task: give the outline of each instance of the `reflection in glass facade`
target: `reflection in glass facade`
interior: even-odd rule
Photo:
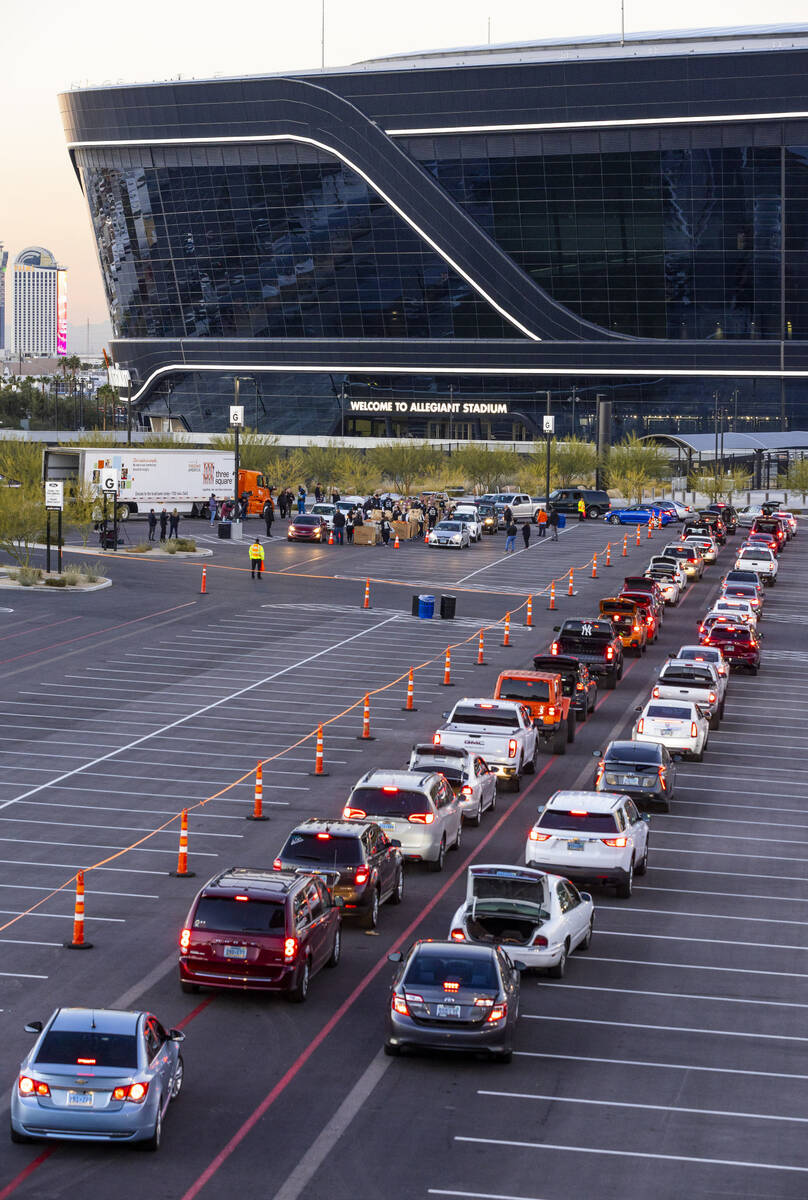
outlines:
[[[115,333],[120,337],[347,338],[498,338],[512,335],[511,327],[352,171],[337,160],[288,143],[281,146],[204,149],[104,152],[104,166],[92,166],[93,152],[81,154],[83,181],[90,203]],[[111,157],[119,158],[120,166],[108,166]]]

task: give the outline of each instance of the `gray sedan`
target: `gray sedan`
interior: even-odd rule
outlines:
[[[469,526],[460,521],[445,520],[438,523],[428,535],[428,546],[441,546],[458,549],[469,548],[470,542]]]
[[[47,1022],[33,1021],[25,1029],[38,1038],[21,1065],[11,1095],[11,1140],[18,1143],[41,1139],[140,1143],[144,1149],[157,1150],[161,1143],[163,1117],[170,1101],[180,1096],[185,1068],[178,1048],[185,1035],[177,1030],[167,1031],[151,1013],[60,1007]]]

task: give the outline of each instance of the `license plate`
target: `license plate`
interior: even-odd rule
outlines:
[[[634,775],[624,775],[622,781],[622,783],[627,786],[637,786],[639,783],[639,777]]]
[[[224,957],[230,959],[237,959],[242,960],[247,958],[247,948],[238,946],[224,946]]]
[[[582,851],[585,845],[584,841],[579,839],[569,840],[567,844],[568,849],[572,851]]]
[[[663,727],[661,731],[662,736],[675,736],[676,730],[672,727]]]
[[[391,822],[382,822],[378,822],[380,828],[384,830],[393,830],[395,825]]]
[[[85,1093],[79,1092],[68,1092],[67,1099],[68,1106],[82,1107],[92,1107],[93,1103],[93,1094],[90,1092]]]
[[[438,1003],[436,1007],[436,1016],[444,1018],[459,1018],[461,1014],[461,1009],[460,1005],[455,1005]]]

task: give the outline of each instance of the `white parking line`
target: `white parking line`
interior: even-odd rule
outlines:
[[[771,894],[721,892],[698,889],[657,887],[645,884],[641,886],[634,884],[634,892],[659,892],[678,896],[691,895],[701,895],[732,899],[740,899],[754,901],[774,902],[780,904],[785,903],[808,903],[808,897],[782,897]]]
[[[68,847],[87,850],[119,851],[126,850],[144,853],[169,854],[176,856],[176,849],[165,850],[152,847],[142,846],[131,847],[116,845],[103,845],[87,843],[75,843],[37,839],[35,840],[0,836],[0,842],[23,844],[29,846],[55,846]],[[217,853],[194,850],[195,857],[219,857]]]
[[[529,1020],[588,1025],[668,1032],[676,1032],[736,1038],[757,1039],[800,1043],[808,1042],[808,1037],[733,1030],[732,1031],[692,1027],[649,1024],[644,1023],[540,1014],[522,1014],[522,1020]]]
[[[535,986],[551,990],[568,990],[613,993],[623,996],[632,995],[688,1000],[725,1003],[745,1004],[781,1008],[808,1008],[808,1003],[738,998],[725,996],[711,996],[707,994],[693,994],[614,987],[578,985],[558,982],[552,984],[539,981]]]
[[[616,913],[626,914],[633,913],[641,913],[667,917],[672,916],[723,921],[741,921],[747,924],[764,923],[779,925],[793,925],[805,927],[806,922],[801,920],[793,920],[782,918],[767,918],[697,912],[687,912],[664,909],[642,908],[633,906],[629,909],[624,906],[610,904],[601,908],[600,912],[607,911],[611,914]]]
[[[649,960],[630,960],[622,958],[603,956],[595,956],[588,954],[585,960],[579,961],[610,963],[633,966],[685,970],[708,971],[722,973],[731,973],[745,975],[758,975],[771,977],[771,970],[756,969],[748,967],[735,967],[719,966],[712,964],[696,964],[665,962]],[[808,979],[808,972],[788,972],[778,970],[777,974],[779,978],[785,978]]]
[[[23,868],[28,866],[58,870],[68,869],[70,870],[81,869],[86,865],[82,863],[53,863],[19,859],[11,860],[0,859],[0,864]],[[140,869],[127,866],[101,866],[92,868],[96,871],[103,871],[119,873],[128,873],[154,875],[165,878],[166,872],[153,869]]]
[[[27,804],[33,804],[38,809],[45,807],[55,807],[71,809],[77,809],[109,813],[109,807],[105,806],[60,802],[49,800],[20,802]],[[175,816],[177,809],[173,808],[168,810],[143,809],[118,806],[113,810],[117,814],[128,812],[146,814],[157,816]],[[243,817],[227,814],[215,814],[206,811],[196,815],[207,820],[221,820],[242,821]],[[7,817],[0,820],[16,820],[16,818]],[[106,794],[121,794],[110,792]],[[108,828],[118,828],[116,825]],[[245,800],[238,803],[245,804]]]
[[[750,853],[738,853],[725,851],[717,848],[708,848],[692,850],[660,846],[655,843],[653,847],[655,856],[661,853],[693,856],[698,855],[706,855],[738,858],[746,860],[757,859],[770,862],[781,862],[797,864],[808,862],[808,859],[794,857],[770,855],[758,855]],[[775,876],[765,876],[769,878],[779,878]],[[654,870],[661,869],[655,865]],[[806,882],[802,878],[799,882]],[[707,871],[712,874],[717,872]]]
[[[628,1060],[612,1058],[604,1058],[591,1056],[567,1055],[545,1052],[515,1051],[515,1056],[552,1060],[626,1066],[641,1068],[680,1070],[686,1072],[698,1072],[756,1077],[770,1079],[786,1079],[808,1081],[808,1074],[797,1074],[777,1072],[768,1072],[746,1069],[717,1067],[684,1063],[670,1063],[633,1059]]]
[[[86,892],[87,895],[97,895],[143,899],[151,899],[156,900],[160,898],[158,894],[150,894],[109,891],[87,887]],[[19,884],[1,883],[0,887],[18,890],[34,890],[48,892],[52,891],[51,887]]]
[[[59,822],[61,828],[72,827],[83,829],[99,829],[118,832],[130,832],[145,833],[154,832],[152,827],[133,827],[95,824],[78,821],[67,821],[63,820]],[[196,838],[205,836],[217,838],[242,839],[245,835],[241,833],[205,832],[196,830],[189,830],[189,838]],[[39,820],[31,818],[5,817],[0,820],[15,823],[42,825],[49,827],[53,827],[53,821]],[[176,829],[169,828],[155,831],[159,834],[168,834],[176,837]]]
[[[742,824],[768,828],[803,829],[808,831],[808,824],[801,824],[793,822],[774,822],[768,819],[768,813],[775,811],[767,806],[765,820],[760,815],[758,820],[752,820],[740,818],[727,818],[689,814],[682,814],[670,813],[660,814],[660,819],[664,820],[693,821],[706,821],[718,823],[725,823],[735,826]],[[679,831],[659,829],[655,822],[654,827],[654,833],[673,833]],[[716,835],[700,834],[696,832],[695,836],[720,836]],[[791,810],[800,811],[804,814],[806,810]],[[751,839],[755,840],[766,840],[764,839]]]
[[[730,943],[727,938],[711,938],[665,935],[634,931],[617,931],[609,930],[598,927],[599,936],[613,936],[627,938],[649,940],[660,940],[682,942],[698,945],[742,946],[768,950],[783,950],[808,952],[808,945],[804,946],[766,942],[751,942],[732,939]]]
[[[22,918],[22,917],[44,919],[59,919],[70,921],[74,921],[74,913],[63,914],[43,912],[31,912],[27,911],[21,912],[17,910],[6,910],[0,909],[0,915],[7,915]],[[100,917],[88,913],[86,920],[107,923],[126,923],[125,918],[116,918]]]
[[[666,867],[655,863],[653,869],[655,873],[663,871],[678,874],[692,874],[727,877],[738,880],[738,871],[718,871],[711,868]],[[804,876],[794,877],[782,875],[768,875],[756,873],[756,879],[761,880],[770,880],[780,882],[808,884],[808,880]],[[672,853],[682,853],[679,851],[668,851]],[[785,860],[795,862],[800,860]]]
[[[542,1101],[549,1101],[553,1103],[590,1105],[601,1107],[633,1109],[704,1116],[713,1116],[793,1123],[808,1124],[808,1118],[752,1113],[733,1110],[716,1110],[667,1105],[644,1104],[614,1100],[600,1100],[529,1093],[511,1092],[478,1089],[477,1094],[483,1096]]]
[[[463,1198],[467,1200],[541,1200],[536,1197],[517,1196],[509,1194],[472,1192],[434,1188],[427,1188],[427,1194],[430,1195]]]
[[[705,1158],[680,1155],[645,1152],[634,1150],[620,1150],[546,1143],[547,1142],[526,1142],[511,1140],[456,1135],[454,1140],[462,1142],[510,1147],[526,1149],[547,1150],[585,1154],[693,1163],[700,1165],[718,1165],[738,1168],[801,1173],[808,1173],[808,1167],[794,1166],[753,1161],[749,1162],[737,1160]]]

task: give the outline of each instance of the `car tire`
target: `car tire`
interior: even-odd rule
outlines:
[[[566,754],[568,738],[566,721],[562,721],[557,732],[554,736],[553,743],[553,754],[562,755]]]
[[[496,809],[497,799],[497,791],[495,786],[492,796],[491,802],[488,810],[490,813],[494,813]]]
[[[518,792],[521,790],[522,782],[521,774],[517,772],[517,773],[510,777],[511,792]]]
[[[375,930],[378,926],[380,903],[379,888],[374,886],[371,898],[371,902],[363,916],[363,923],[364,927],[371,930]]]
[[[436,873],[443,871],[445,863],[446,846],[445,838],[441,840],[438,857],[434,860],[428,863],[429,870]]]
[[[570,949],[569,938],[564,945],[561,957],[558,963],[552,967],[548,969],[547,973],[548,977],[556,979],[563,979],[566,971],[567,961]]]
[[[589,951],[591,944],[593,935],[594,923],[594,913],[588,927],[587,932],[584,937],[578,945],[577,950],[584,952]]]
[[[384,1054],[389,1057],[400,1057],[403,1049],[399,1046],[395,1045],[385,1042],[383,1045]]]
[[[482,800],[480,799],[478,806],[477,811],[474,818],[470,819],[470,824],[474,825],[474,827],[480,827],[482,820]]]
[[[158,1097],[158,1103],[157,1114],[152,1134],[147,1138],[136,1143],[139,1150],[149,1152],[155,1152],[159,1150],[162,1140],[162,1110],[161,1097]]]
[[[635,872],[637,876],[644,876],[647,872],[649,849],[647,841],[646,844],[643,856],[640,862],[637,866]]]
[[[617,670],[617,682],[621,681],[623,676],[624,670],[624,663],[622,658],[620,664]]]
[[[588,704],[585,703],[583,710],[577,709],[575,711],[575,719],[576,725],[580,723],[585,723],[589,714]]]
[[[402,903],[404,896],[404,873],[402,864],[399,868],[394,888],[389,898],[389,903],[393,905],[397,905]]]
[[[624,899],[630,899],[632,894],[633,887],[634,864],[633,859],[630,864],[628,876],[626,880],[617,885],[616,892],[617,898]]]
[[[341,926],[338,925],[336,931],[331,954],[325,964],[327,968],[335,968],[339,963],[341,955]]]
[[[703,761],[704,753],[704,746],[698,753],[693,753],[693,761],[699,763]]]
[[[571,718],[571,714],[568,714],[567,721],[567,734],[566,739],[568,744],[574,744],[576,732],[576,721]]]
[[[617,514],[612,514],[609,518],[609,523],[613,525],[620,525],[620,519]]]
[[[751,675],[757,675],[759,670],[758,666],[753,665],[749,667],[749,671]]]
[[[600,510],[597,506],[593,506],[586,511],[586,515],[588,519],[596,520],[602,515]]]
[[[184,1081],[184,1061],[182,1055],[178,1053],[177,1067],[172,1081],[171,1090],[171,1103],[179,1098],[181,1094]]]
[[[292,1003],[304,1003],[308,995],[311,973],[311,966],[308,954],[304,960],[297,984],[286,993],[288,1001]]]
[[[726,701],[724,699],[721,703],[718,714],[720,719],[723,720],[725,713],[725,705]]]
[[[200,990],[200,986],[194,983],[182,980],[180,983],[181,991],[186,994],[198,994]]]
[[[720,727],[721,717],[720,710],[711,716],[709,722],[709,726],[711,730],[716,730]]]

